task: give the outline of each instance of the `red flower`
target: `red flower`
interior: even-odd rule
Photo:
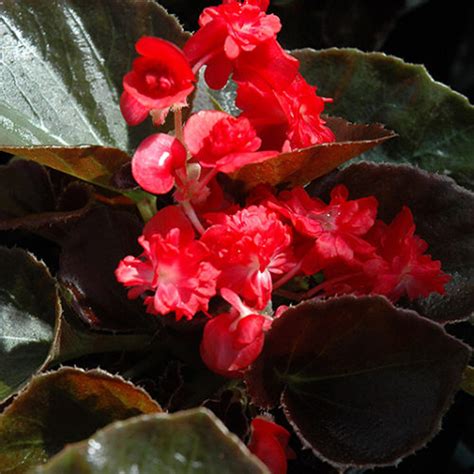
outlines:
[[[272,276],[280,275],[290,270],[296,262],[291,247],[292,236],[290,228],[281,222],[276,213],[270,211],[262,206],[250,206],[231,215],[219,213],[209,216],[216,224],[208,228],[202,237],[202,241],[209,247],[212,257],[212,262],[221,272],[218,282],[218,287],[231,289],[242,296],[249,305],[258,309],[263,309],[270,299],[272,288]]]
[[[443,294],[446,283],[450,280],[450,276],[441,271],[441,264],[424,253],[428,247],[425,241],[414,234],[415,228],[412,215],[409,209],[404,207],[389,226],[378,219],[365,238],[374,249],[372,253],[350,262],[341,260],[332,262],[323,269],[325,280],[318,288],[327,295],[331,295],[349,293],[360,294],[379,294],[384,295],[394,302],[407,295],[409,299],[427,296],[433,292]]]
[[[216,89],[223,88],[234,68],[240,69],[245,76],[240,80],[250,80],[250,73],[254,77],[262,76],[274,84],[276,79],[287,83],[297,73],[298,61],[284,52],[276,41],[276,35],[281,28],[280,20],[274,15],[266,15],[264,11],[268,5],[268,1],[256,0],[246,0],[243,4],[236,1],[227,1],[216,7],[209,7],[204,10],[199,19],[200,28],[188,41],[183,48],[195,72],[203,65],[207,65],[205,76],[207,82],[210,87]],[[272,72],[276,73],[276,78],[272,78]]]
[[[256,129],[263,142],[263,149],[278,149],[286,152],[295,149],[309,147],[316,144],[336,141],[333,133],[326,125],[319,115],[323,112],[325,100],[316,94],[316,87],[309,85],[300,74],[297,74],[291,83],[283,88],[273,88],[262,82],[240,81],[237,76],[238,87],[236,104],[242,111],[242,115],[248,118]]]
[[[374,247],[362,238],[374,224],[378,204],[375,198],[371,197],[348,201],[348,189],[341,184],[331,191],[331,202],[327,205],[320,200],[310,197],[303,188],[299,187],[280,193],[279,198],[268,199],[268,206],[280,212],[291,221],[297,230],[304,235],[313,239],[312,247],[304,257],[303,270],[308,274],[316,273],[332,259],[338,258],[351,262],[355,255],[365,255],[374,253]]]
[[[272,474],[286,474],[287,470],[287,459],[294,459],[294,453],[288,446],[290,435],[288,431],[278,424],[271,422],[261,417],[258,417],[252,420],[251,427],[251,437],[248,446],[249,450],[254,454],[262,461],[266,464]]]
[[[249,121],[244,118],[235,118],[223,112],[215,111],[202,111],[191,116],[187,122],[184,131],[184,140],[191,154],[202,166],[226,173],[232,173],[246,164],[260,162],[276,155],[276,152],[267,151],[263,152],[257,152],[261,143]]]
[[[207,311],[209,299],[216,294],[216,283],[219,273],[208,261],[209,253],[205,245],[195,240],[193,228],[181,210],[175,206],[169,206],[159,211],[145,227],[139,241],[145,252],[138,258],[128,256],[121,261],[115,273],[118,281],[131,288],[127,296],[132,299],[144,294],[148,312],[152,314],[164,314],[175,312],[177,320],[184,316],[191,319],[197,311]]]
[[[411,212],[407,207],[403,207],[402,211],[396,216],[389,226],[378,220],[367,239],[376,246],[377,252],[388,265],[384,272],[377,268],[377,283],[373,292],[386,294],[389,299],[396,302],[402,295],[407,295],[410,300],[420,297],[426,297],[433,292],[443,294],[446,283],[450,280],[450,276],[441,271],[441,263],[424,254],[428,247],[427,243],[415,234],[415,226]]]
[[[175,181],[175,170],[185,167],[186,159],[186,150],[179,140],[169,135],[159,133],[149,136],[140,144],[135,153],[132,160],[132,174],[139,185],[145,190],[151,193],[158,194],[165,194],[173,188]]]
[[[136,125],[145,120],[148,114],[152,112],[154,121],[159,124],[163,123],[171,106],[185,106],[187,97],[194,88],[195,77],[187,60],[182,51],[172,43],[153,37],[142,37],[136,44],[136,50],[141,56],[133,62],[132,71],[126,74],[123,80],[124,91],[122,95],[120,103],[122,114],[129,125]]]

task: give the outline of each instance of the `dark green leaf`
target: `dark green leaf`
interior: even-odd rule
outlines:
[[[247,165],[231,175],[233,179],[244,182],[246,188],[251,188],[260,183],[267,183],[275,186],[284,183],[294,186],[307,184],[316,178],[326,174],[345,162],[386,141],[395,136],[393,132],[385,129],[379,124],[366,125],[349,123],[343,119],[332,117],[326,118],[327,124],[336,135],[336,141],[331,143],[325,143],[307,148],[282,154],[261,163]]]
[[[85,372],[79,369],[63,368],[57,371],[36,376],[29,385],[0,416],[0,469],[8,465],[8,472],[14,474],[24,473],[30,468],[47,461],[50,457],[58,452],[67,444],[82,440],[90,436],[97,430],[116,420],[121,420],[145,413],[161,412],[160,407],[143,390],[120,378],[99,370]]]
[[[274,322],[267,335],[262,353],[246,376],[248,387],[255,403],[263,407],[272,407],[281,402],[287,417],[304,443],[310,446],[316,455],[340,468],[352,466],[370,467],[397,463],[399,459],[422,447],[439,431],[441,418],[449,406],[459,386],[470,355],[468,346],[448,335],[441,326],[418,316],[415,312],[394,308],[384,297],[368,297],[358,298],[348,296],[329,300],[306,302],[290,309]]]
[[[87,441],[68,447],[45,466],[37,469],[37,473],[86,474],[133,472],[144,474],[168,473],[185,474],[193,472],[200,472],[208,474],[264,474],[269,472],[265,466],[247,450],[235,435],[230,434],[223,424],[209,411],[203,408],[171,414],[144,415],[127,421],[115,423],[100,431]]]
[[[137,351],[142,352],[150,349],[151,343],[156,338],[157,334],[151,331],[139,333],[112,333],[93,329],[88,325],[81,321],[64,300],[63,303],[63,313],[57,330],[57,334],[48,359],[48,368],[89,354],[102,354],[110,352],[114,352],[121,353],[130,351],[135,352]]]
[[[152,326],[155,321],[154,317],[146,314],[144,305],[139,301],[130,301],[127,297],[127,290],[116,281],[114,273],[121,259],[128,255],[139,255],[142,251],[137,241],[142,227],[138,219],[130,213],[99,206],[90,212],[76,224],[63,244],[60,260],[59,280],[67,289],[72,306],[84,321],[96,328],[116,330],[134,330]]]
[[[336,174],[324,178],[312,185],[312,193],[327,198],[330,190],[337,184],[344,184],[348,187],[351,199],[374,195],[379,202],[378,217],[389,223],[405,204],[413,213],[417,232],[429,245],[428,253],[441,261],[443,270],[453,276],[444,296],[434,294],[427,298],[418,300],[414,307],[421,314],[442,323],[467,318],[474,310],[474,194],[458,186],[451,179],[433,174],[405,165],[358,163],[350,166]]]
[[[48,171],[42,166],[33,162],[14,159],[9,164],[0,166],[0,230],[22,229],[31,230],[41,229],[51,234],[53,225],[68,223],[82,216],[90,209],[92,202],[92,187],[80,182],[71,183],[57,196]]]
[[[21,249],[9,249],[0,247],[0,401],[3,401],[21,388],[33,374],[45,365],[55,336],[55,332],[58,325],[61,308],[54,280],[51,276],[46,266],[32,255]]]
[[[376,161],[393,161],[413,164],[429,170],[449,174],[461,184],[474,188],[474,109],[464,97],[432,79],[423,66],[408,64],[397,58],[378,53],[366,53],[351,49],[331,49],[322,51],[302,50],[294,53],[301,62],[301,72],[310,83],[316,84],[320,95],[334,98],[334,103],[326,105],[326,113],[343,117],[353,122],[371,123],[378,122],[399,134],[399,138],[392,140],[368,153],[364,158]]]
[[[151,132],[150,124],[132,128],[127,126],[120,113],[119,100],[122,89],[121,81],[136,54],[134,44],[142,35],[155,35],[182,45],[187,37],[174,17],[168,15],[164,9],[151,0],[98,0],[91,3],[80,0],[27,0],[19,2],[15,0],[0,0],[0,34],[2,45],[0,76],[0,149],[28,158],[93,183],[109,186],[109,176],[128,160],[128,155],[142,138]]]

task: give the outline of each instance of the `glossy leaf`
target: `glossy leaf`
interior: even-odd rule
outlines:
[[[67,290],[67,294],[73,308],[84,321],[96,328],[115,330],[132,330],[149,328],[155,323],[155,318],[146,314],[143,304],[139,301],[130,301],[127,297],[127,290],[117,282],[114,272],[120,260],[128,255],[139,255],[142,251],[137,239],[141,232],[142,227],[138,219],[130,213],[99,206],[77,223],[63,244],[60,259],[59,280]]]
[[[469,347],[449,335],[439,325],[419,316],[414,312],[395,308],[384,297],[368,297],[358,298],[348,296],[329,300],[306,302],[290,309],[274,322],[267,336],[262,354],[247,374],[246,381],[254,402],[263,407],[271,407],[281,403],[288,419],[305,445],[310,446],[316,455],[341,469],[350,466],[370,467],[397,463],[399,459],[422,447],[439,431],[441,418],[448,408],[459,386],[470,355]]]
[[[428,170],[448,174],[464,185],[474,188],[474,135],[473,131],[474,109],[466,98],[432,79],[423,66],[408,64],[397,58],[378,53],[366,53],[352,49],[330,49],[321,51],[301,50],[294,53],[301,62],[301,72],[309,82],[318,85],[318,95],[334,98],[334,103],[326,106],[326,112],[331,115],[337,115],[354,122],[370,123],[377,122],[398,133],[399,137],[369,152],[364,158],[377,161],[391,161],[413,164]]]
[[[0,230],[24,229],[29,230],[43,229],[47,226],[50,234],[52,225],[69,223],[85,214],[90,208],[92,204],[92,187],[80,182],[71,183],[57,195],[48,170],[36,163],[24,160],[14,159],[6,165],[0,166]]]
[[[121,420],[142,414],[160,412],[160,407],[143,390],[120,378],[100,370],[86,371],[70,368],[62,368],[57,371],[48,373],[35,377],[28,386],[0,416],[0,466],[8,466],[10,474],[24,473],[30,468],[47,461],[50,457],[58,452],[67,444],[85,439],[90,436],[97,430],[116,420]]]
[[[62,301],[63,313],[58,326],[55,339],[48,358],[48,367],[52,367],[60,363],[64,363],[81,357],[86,355],[97,354],[102,354],[112,352],[120,353],[129,352],[143,352],[150,349],[152,341],[156,338],[157,334],[154,332],[114,333],[91,329],[90,326],[81,321],[64,300]]]
[[[192,472],[202,472],[208,474],[264,474],[269,472],[265,466],[247,450],[235,435],[230,434],[223,424],[209,411],[202,408],[171,414],[146,415],[122,422],[115,423],[100,431],[87,441],[68,447],[45,466],[36,470],[37,473],[88,474],[123,472],[138,472],[142,474],[168,473],[185,474]]]
[[[326,174],[345,162],[394,137],[394,133],[377,124],[368,125],[358,124],[352,124],[340,118],[326,117],[327,124],[336,135],[336,142],[317,145],[288,153],[281,154],[274,158],[258,163],[245,166],[236,172],[232,174],[232,178],[245,183],[246,188],[251,188],[260,183],[267,183],[273,185],[278,185],[283,183],[293,186],[307,184],[316,178]]]
[[[6,399],[23,387],[30,377],[46,364],[55,336],[55,332],[58,325],[61,309],[55,283],[46,266],[32,255],[20,248],[10,249],[0,247],[0,402]]]
[[[360,163],[352,165],[341,171],[312,184],[311,194],[327,198],[330,190],[337,184],[343,183],[348,187],[351,200],[373,195],[379,200],[379,217],[389,223],[405,204],[413,213],[417,234],[429,243],[428,253],[441,261],[443,270],[453,276],[444,296],[434,294],[427,298],[416,301],[414,307],[419,313],[442,323],[464,319],[472,313],[474,305],[474,194],[458,186],[452,179],[429,173],[406,165],[400,166],[385,164]]]
[[[187,36],[174,18],[152,0],[98,0],[91,3],[78,0],[65,1],[35,0],[0,0],[0,36],[2,40],[2,67],[0,71],[0,150],[19,155],[93,183],[109,186],[109,176],[128,160],[128,154],[151,131],[150,124],[136,128],[128,127],[122,117],[119,108],[119,100],[122,89],[122,80],[136,54],[133,44],[143,35],[155,35],[182,45]]]

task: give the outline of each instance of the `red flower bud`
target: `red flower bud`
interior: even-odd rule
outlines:
[[[286,474],[287,470],[287,458],[294,458],[294,453],[288,447],[288,443],[290,435],[288,431],[279,425],[259,417],[252,420],[251,427],[252,431],[250,441],[248,447],[250,451],[266,464],[272,474]]]
[[[175,170],[184,166],[186,161],[186,150],[179,140],[169,135],[159,133],[149,136],[140,144],[133,157],[132,162],[132,173],[135,179],[142,188],[147,191],[156,194],[162,194],[171,190],[174,185],[175,179],[174,174]]]
[[[258,314],[252,314],[245,316],[235,314],[223,313],[209,320],[205,327],[200,349],[201,356],[206,365],[215,372],[228,377],[239,377],[242,371],[248,367],[259,355],[263,347],[266,318]]]

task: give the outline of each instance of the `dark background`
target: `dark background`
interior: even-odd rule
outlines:
[[[277,14],[281,19],[283,27],[278,37],[282,45],[288,49],[311,47],[318,49],[332,47],[355,47],[365,51],[380,51],[400,57],[408,62],[424,64],[434,79],[444,83],[473,100],[474,94],[474,2],[469,0],[271,0],[269,12]],[[219,0],[159,0],[159,2],[178,17],[188,31],[197,30],[197,17],[204,7],[219,4]]]

